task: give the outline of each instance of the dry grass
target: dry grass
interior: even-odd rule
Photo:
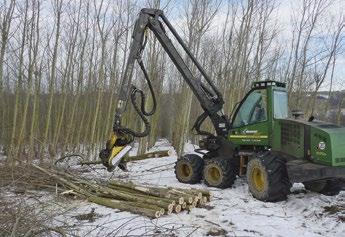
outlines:
[[[67,225],[63,224],[59,226],[53,225],[55,217],[57,217],[67,210],[52,210],[52,205],[51,200],[46,202],[38,200],[43,196],[38,194],[34,194],[30,195],[14,196],[0,197],[0,236],[66,236],[70,227]]]
[[[15,168],[1,162],[0,167],[0,236],[66,236],[70,228],[66,223],[57,223],[53,224],[56,217],[68,211],[65,207],[66,199],[54,195],[56,191],[60,191],[64,188],[57,185],[55,181],[48,176],[43,175],[30,165],[16,165]],[[49,164],[43,164],[45,167]]]

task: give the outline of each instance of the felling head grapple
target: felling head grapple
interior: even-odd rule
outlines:
[[[114,134],[112,134],[111,138],[107,141],[106,146],[106,148],[101,151],[99,155],[99,156],[102,161],[103,165],[107,167],[108,171],[112,171],[115,167],[119,166],[122,170],[126,170],[126,168],[125,164],[121,163],[121,162],[123,158],[132,148],[128,143],[130,142],[123,137],[118,137]]]

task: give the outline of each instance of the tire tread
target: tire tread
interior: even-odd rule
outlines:
[[[195,154],[188,154],[181,157],[181,158],[177,160],[175,164],[174,171],[175,175],[179,182],[183,183],[194,184],[198,183],[201,181],[203,173],[204,161],[201,157]],[[185,162],[190,164],[192,168],[193,172],[193,174],[191,178],[187,181],[185,181],[181,179],[178,177],[176,169],[179,162]]]
[[[205,167],[210,164],[214,163],[218,166],[219,166],[222,171],[223,175],[223,179],[221,183],[215,187],[223,189],[230,187],[233,185],[235,180],[236,180],[236,176],[238,172],[238,168],[239,168],[235,159],[230,159],[222,157],[215,157],[217,158],[213,158],[206,161]],[[204,176],[204,181],[207,186],[212,186],[205,178],[205,174]]]

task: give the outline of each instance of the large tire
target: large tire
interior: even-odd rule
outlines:
[[[338,195],[341,190],[345,190],[345,181],[342,179],[333,179],[329,180],[322,180],[306,182],[303,183],[305,187],[305,189],[315,192],[316,192],[329,196]]]
[[[247,180],[250,192],[257,199],[263,201],[274,202],[281,201],[285,200],[290,192],[291,184],[288,177],[285,161],[270,152],[265,152],[258,154],[248,162],[247,169]]]
[[[204,163],[204,162],[202,158],[195,154],[188,154],[178,159],[175,165],[175,175],[179,182],[184,183],[193,184],[201,182]]]
[[[212,187],[222,188],[223,189],[232,186],[236,178],[236,176],[238,172],[238,167],[236,163],[235,164],[234,159],[230,159],[225,157],[218,157],[206,161],[206,163],[204,167],[203,175],[205,184]]]
[[[207,153],[203,155],[203,158],[205,161],[218,157],[219,155],[217,151],[208,151]]]

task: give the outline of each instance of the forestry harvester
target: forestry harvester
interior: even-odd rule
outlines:
[[[200,142],[200,148],[195,151],[201,155],[187,154],[178,159],[175,166],[176,177],[180,182],[192,184],[200,182],[203,178],[206,185],[214,187],[225,188],[230,187],[234,182],[237,176],[246,176],[250,191],[255,198],[265,201],[278,201],[286,199],[292,183],[301,181],[308,190],[331,194],[339,192],[342,187],[345,174],[345,128],[336,125],[311,119],[305,121],[297,116],[289,117],[288,102],[288,97],[285,84],[277,81],[261,81],[253,83],[252,88],[234,110],[233,116],[229,119],[223,112],[224,101],[221,94],[161,10],[153,9],[142,9],[135,24],[127,63],[118,96],[118,101],[114,120],[112,137],[108,140],[105,149],[100,152],[100,158],[105,166],[111,171],[117,166],[121,166],[121,158],[131,149],[130,145],[136,137],[143,137],[148,135],[150,131],[150,124],[147,116],[154,114],[156,107],[156,100],[152,85],[142,60],[142,54],[147,41],[147,30],[152,31],[198,100],[204,112],[196,119],[193,129],[200,135],[204,137]],[[142,70],[153,100],[153,106],[150,112],[145,110],[145,101],[146,97],[143,91],[131,85],[133,70],[136,61]],[[126,109],[129,98],[138,115],[145,125],[143,131],[135,131],[121,125],[121,118]],[[202,78],[194,76],[186,62],[181,56],[168,36],[165,27],[169,30],[199,72]],[[215,130],[215,134],[200,129],[206,118],[210,118]]]

